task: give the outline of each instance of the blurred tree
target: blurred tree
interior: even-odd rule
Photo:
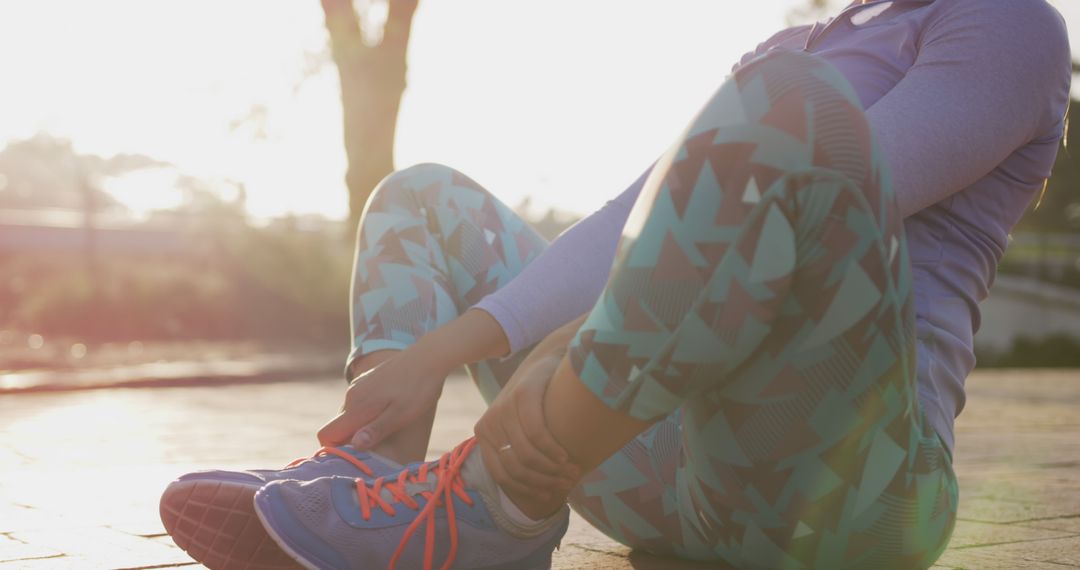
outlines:
[[[406,84],[406,54],[413,16],[419,0],[360,0],[359,11],[352,0],[321,0],[331,41],[331,52],[338,69],[341,87],[344,122],[344,139],[348,163],[346,182],[349,193],[349,217],[347,229],[350,233],[355,229],[365,202],[376,184],[394,169],[393,148],[400,103]],[[385,18],[381,28],[377,24],[381,16]]]
[[[91,203],[95,210],[116,208],[120,205],[110,196],[97,188],[97,183],[104,178],[121,175],[143,169],[172,166],[147,156],[134,154],[121,154],[108,158],[77,153],[70,141],[45,134],[39,134],[31,138],[13,141],[0,150],[0,208],[63,208],[81,210]]]

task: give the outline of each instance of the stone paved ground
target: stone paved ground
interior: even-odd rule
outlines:
[[[236,468],[279,465],[314,449],[313,431],[339,404],[342,384],[329,378],[313,382],[218,387],[117,390],[0,396],[0,569],[123,568],[198,567],[165,536],[157,516],[157,498],[167,482],[182,472],[211,467]],[[958,426],[958,467],[962,490],[961,519],[948,552],[939,562],[941,567],[991,569],[1080,567],[1080,372],[978,372],[969,381],[970,403]],[[554,562],[555,568],[647,569],[692,567],[630,553],[576,519]],[[451,380],[441,405],[431,454],[440,454],[468,435],[482,403],[465,380]]]

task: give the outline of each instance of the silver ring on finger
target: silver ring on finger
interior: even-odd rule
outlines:
[[[509,443],[506,444],[498,448],[497,451],[500,453],[508,451],[512,448],[512,445]]]

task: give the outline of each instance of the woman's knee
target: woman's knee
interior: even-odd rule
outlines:
[[[680,170],[699,163],[711,168],[721,192],[739,192],[736,202],[754,201],[774,184],[796,173],[830,171],[851,181],[874,206],[878,203],[878,196],[893,194],[887,186],[886,166],[877,152],[868,120],[853,87],[833,65],[818,57],[803,52],[773,51],[742,65],[721,87],[696,118],[673,158],[677,162],[689,157]],[[698,184],[688,184],[681,188],[672,191],[693,192]],[[727,201],[725,207],[731,208],[733,201]]]
[[[711,144],[735,143],[747,147],[746,158],[762,165],[785,171],[799,170],[809,167],[836,168],[856,181],[862,180],[870,171],[875,156],[868,123],[861,103],[853,87],[832,64],[814,55],[795,51],[772,51],[743,65],[721,87],[695,120],[690,135],[712,134]]]
[[[368,200],[365,211],[384,211],[392,205],[408,205],[410,209],[420,206],[424,201],[420,193],[436,184],[451,180],[460,175],[458,171],[448,166],[436,163],[421,163],[396,171],[388,175],[376,186]]]

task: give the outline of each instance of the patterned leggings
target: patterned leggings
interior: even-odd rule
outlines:
[[[575,511],[618,542],[655,553],[723,562],[742,568],[914,568],[930,566],[946,547],[955,519],[958,490],[949,455],[922,415],[916,395],[914,319],[907,248],[888,179],[859,102],[844,78],[829,63],[802,53],[778,53],[751,61],[725,83],[656,166],[630,215],[607,286],[570,347],[571,362],[586,386],[607,404],[641,419],[663,418],[588,475],[570,497]],[[354,356],[385,348],[403,348],[513,279],[546,245],[519,217],[464,175],[439,165],[421,165],[391,175],[377,188],[364,215],[358,239],[352,296]],[[526,351],[512,359],[479,363],[468,368],[486,400],[491,403]]]

